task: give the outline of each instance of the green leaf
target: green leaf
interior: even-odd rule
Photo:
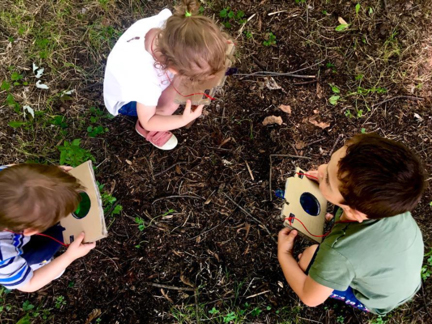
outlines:
[[[219,309],[218,311],[214,306],[209,312],[210,314],[215,315],[219,313]]]
[[[22,308],[23,308],[24,311],[29,311],[33,309],[34,308],[34,304],[33,306],[27,299],[23,304]]]
[[[24,317],[19,320],[16,324],[31,324],[30,318],[29,314],[26,314]]]
[[[349,24],[341,24],[335,28],[335,30],[341,32],[339,31],[343,31],[346,30],[349,26]]]
[[[366,133],[366,129],[365,128],[361,128],[361,133],[364,134]]]
[[[360,3],[357,3],[355,7],[355,11],[357,15],[358,14],[360,10],[361,6]]]
[[[4,80],[1,85],[0,89],[6,91],[8,91],[10,88],[11,84],[5,80]]]
[[[335,96],[330,97],[329,101],[331,105],[335,105],[337,104],[339,99],[340,99],[340,96],[339,96],[333,95]]]
[[[233,11],[229,11],[228,16],[228,18],[233,18],[235,14]]]
[[[22,126],[27,124],[27,122],[17,121],[11,121],[7,124],[11,127],[14,128],[18,128]]]
[[[224,8],[226,9],[222,9],[219,14],[221,18],[225,18],[227,17],[227,13],[229,8]]]
[[[14,81],[18,81],[22,79],[23,77],[22,75],[16,72],[13,72],[11,75],[11,80]]]
[[[340,93],[340,89],[336,86],[332,84],[330,84],[331,88],[333,92],[333,93],[338,94]]]
[[[112,213],[113,215],[117,215],[120,214],[123,209],[122,205],[116,205],[116,206],[113,211]]]

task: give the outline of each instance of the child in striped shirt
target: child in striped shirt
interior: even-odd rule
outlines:
[[[79,192],[83,190],[77,179],[67,173],[70,167],[62,167],[32,164],[22,164],[11,166],[0,166],[0,284],[9,289],[16,289],[26,292],[33,292],[43,287],[60,276],[73,261],[84,256],[95,247],[95,243],[83,244],[84,232],[69,246],[65,253],[53,260],[54,254],[60,249],[62,238],[62,227],[57,224],[61,219],[76,210],[80,200]],[[37,234],[44,232],[59,242]]]

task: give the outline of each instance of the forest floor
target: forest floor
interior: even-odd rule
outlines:
[[[159,151],[135,133],[133,117],[109,117],[104,107],[102,87],[106,58],[119,36],[136,20],[154,15],[173,4],[169,1],[107,0],[2,0],[0,7],[0,164],[31,162],[76,165],[91,158],[94,162],[96,177],[101,185],[109,233],[88,256],[73,263],[61,278],[37,292],[30,294],[0,289],[0,323],[350,323],[431,323],[432,259],[426,257],[423,270],[424,286],[414,299],[384,317],[369,315],[331,300],[315,308],[305,307],[286,283],[278,263],[276,240],[283,223],[280,218],[282,202],[274,196],[274,189],[281,189],[296,166],[308,170],[326,162],[334,151],[355,134],[373,132],[404,143],[420,155],[426,167],[430,184],[432,169],[432,16],[430,0],[401,1],[397,0],[335,1],[302,0],[282,1],[255,0],[229,1],[202,1],[203,14],[214,17],[237,42],[235,66],[240,74],[267,71],[296,74],[263,78],[251,75],[232,75],[227,80],[223,91],[191,128],[174,131],[180,146],[169,152]],[[421,227],[427,252],[432,248],[432,191],[430,187],[413,214]],[[262,125],[268,116],[281,117],[281,124]],[[311,243],[300,238],[295,246],[298,251]],[[35,87],[38,80],[49,89]]]

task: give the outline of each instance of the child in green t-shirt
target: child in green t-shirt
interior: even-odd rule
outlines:
[[[339,207],[341,211],[335,214],[335,224],[330,233],[319,246],[315,245],[309,247],[300,254],[298,263],[293,257],[292,251],[297,231],[286,228],[279,232],[278,247],[278,258],[286,279],[291,287],[305,304],[312,307],[322,304],[328,297],[342,300],[354,307],[381,315],[385,314],[413,297],[421,286],[420,272],[423,260],[424,247],[421,233],[410,212],[418,203],[426,186],[425,173],[417,156],[402,144],[372,134],[358,135],[347,141],[345,145],[333,154],[328,164],[321,165],[316,172],[311,170],[308,174],[317,178],[321,191],[328,201]]]

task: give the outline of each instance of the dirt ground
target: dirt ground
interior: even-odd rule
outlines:
[[[169,152],[158,151],[135,133],[133,117],[108,118],[104,110],[102,91],[103,74],[107,55],[121,33],[137,19],[153,15],[173,4],[168,1],[57,0],[49,1],[3,0],[1,5],[0,44],[0,164],[31,162],[58,164],[64,141],[81,140],[80,147],[94,157],[97,178],[106,197],[117,197],[107,203],[106,216],[110,236],[101,241],[92,253],[70,266],[62,277],[38,292],[30,294],[0,291],[0,318],[2,323],[269,323],[431,323],[432,278],[427,279],[415,299],[382,318],[362,313],[331,300],[315,308],[305,307],[287,285],[277,261],[276,238],[283,224],[279,218],[282,202],[274,196],[274,189],[283,189],[286,178],[292,175],[295,165],[309,170],[328,160],[331,154],[350,136],[363,132],[374,132],[406,144],[421,156],[428,173],[428,183],[432,178],[432,82],[431,0],[305,1],[202,1],[203,13],[218,20],[237,43],[236,63],[238,74],[228,78],[223,92],[192,127],[175,131],[180,146]],[[413,214],[421,227],[427,253],[432,245],[430,218],[432,194],[430,187]],[[41,81],[50,89],[38,89],[32,63],[45,68]],[[262,77],[251,74],[259,70],[292,74]],[[263,126],[267,116],[280,116],[283,123]],[[71,153],[76,160],[86,160],[86,155],[78,149]],[[36,117],[24,116],[24,105],[34,108]],[[298,240],[297,251],[311,242]],[[101,127],[93,138],[95,127]]]

